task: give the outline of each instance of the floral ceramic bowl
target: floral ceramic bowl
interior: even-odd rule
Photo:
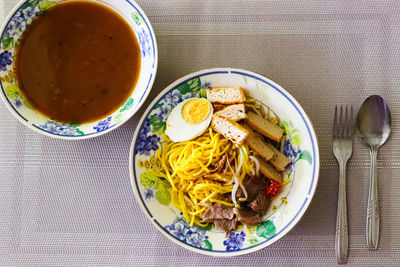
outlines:
[[[134,193],[145,214],[160,232],[175,243],[189,250],[203,254],[217,256],[229,256],[250,253],[270,245],[281,238],[296,225],[305,212],[310,203],[316,189],[319,171],[319,151],[315,133],[309,119],[301,107],[291,95],[278,85],[270,80],[257,74],[247,71],[235,69],[222,68],[205,70],[191,74],[178,80],[166,88],[152,103],[145,112],[134,135],[131,148],[130,161],[131,181]],[[163,179],[152,174],[148,169],[154,167],[156,163],[155,152],[164,140],[163,134],[166,128],[166,120],[172,108],[187,98],[196,97],[204,97],[205,88],[214,87],[233,87],[242,85],[248,95],[258,100],[265,110],[271,111],[280,118],[280,125],[285,129],[287,136],[284,146],[284,154],[293,161],[284,172],[284,176],[288,183],[274,199],[262,225],[246,229],[240,228],[226,236],[222,231],[211,227],[201,228],[196,226],[190,227],[183,217],[179,210],[172,205],[168,182]]]
[[[95,0],[113,9],[125,18],[132,27],[139,42],[141,53],[141,72],[135,89],[129,99],[116,111],[108,117],[96,122],[78,125],[64,124],[50,120],[37,112],[32,108],[21,93],[14,73],[16,48],[24,31],[34,18],[40,15],[53,6],[69,0],[25,0],[18,3],[6,19],[0,31],[0,77],[1,97],[8,108],[21,122],[37,132],[53,137],[72,140],[90,138],[104,134],[120,126],[136,113],[147,97],[154,81],[157,67],[158,58],[156,41],[153,30],[148,19],[142,10],[134,1],[128,0]]]

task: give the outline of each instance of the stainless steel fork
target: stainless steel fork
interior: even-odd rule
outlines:
[[[347,262],[348,248],[348,234],[347,211],[346,188],[346,166],[348,159],[352,156],[353,136],[353,129],[354,125],[353,120],[353,108],[351,105],[350,108],[341,106],[338,119],[338,106],[335,106],[333,129],[332,133],[333,137],[333,152],[339,164],[340,171],[339,182],[338,202],[337,207],[337,219],[336,226],[335,247],[337,262],[343,264]]]

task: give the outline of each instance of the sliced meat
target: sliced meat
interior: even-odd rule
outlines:
[[[265,182],[262,177],[252,176],[243,184],[246,190],[248,197],[247,196],[247,201],[251,202],[255,199],[261,190],[265,190]],[[241,198],[245,197],[243,191],[238,189],[236,196],[237,198]]]
[[[245,196],[242,189],[239,187],[237,190],[236,195],[236,199],[242,198],[246,197]]]
[[[238,220],[236,216],[232,219],[218,219],[214,220],[214,223],[215,227],[225,232],[226,233],[236,230]]]
[[[227,193],[220,195],[218,198],[219,200],[227,202],[231,202],[231,193]]]
[[[279,183],[281,183],[283,182],[283,178],[281,173],[275,170],[275,168],[270,164],[262,159],[261,157],[257,156],[256,157],[259,162],[260,166],[260,172],[269,179],[271,179]]]
[[[260,191],[256,198],[250,203],[250,205],[251,209],[258,213],[262,213],[262,214],[266,212],[269,206],[271,201],[270,198],[267,197],[265,193],[265,188],[264,186],[264,190]]]
[[[280,142],[281,139],[284,132],[284,129],[268,120],[265,119],[261,116],[253,112],[248,112],[247,115],[248,116],[247,123],[251,128],[268,138],[275,141]]]
[[[256,212],[251,209],[252,208],[244,207],[246,208],[238,209],[236,210],[236,214],[238,218],[239,221],[244,224],[250,226],[254,226],[260,224],[262,221],[262,214]]]
[[[210,169],[209,174],[215,173],[216,172],[220,172],[224,169],[227,157],[227,154],[224,154],[222,158],[220,159],[216,165],[217,166],[212,166],[211,171]]]
[[[260,177],[251,177],[250,179],[246,181],[244,185],[248,194],[248,199],[247,199],[250,204],[251,209],[259,213],[264,213],[268,208],[270,203],[270,199],[266,196],[265,192],[266,188],[266,184],[262,178]],[[240,187],[237,191],[236,198],[243,198],[244,196],[243,192]]]
[[[291,163],[291,160],[282,153],[277,149],[270,143],[266,143],[267,146],[273,151],[274,155],[272,158],[272,159],[269,160],[270,164],[274,166],[276,170],[280,171],[284,171],[286,166],[290,163]]]
[[[218,219],[233,219],[234,215],[234,212],[233,207],[231,207],[218,203],[216,203],[210,207],[205,210],[202,216],[202,220],[205,221],[212,221]]]
[[[263,137],[259,134],[252,130],[249,126],[245,125],[243,125],[249,132],[249,134],[246,139],[245,142],[249,147],[251,149],[254,151],[267,161],[272,159],[274,155],[274,152],[263,139]]]

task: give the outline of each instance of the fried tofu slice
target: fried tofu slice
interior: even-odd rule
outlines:
[[[246,119],[247,117],[245,110],[245,105],[243,104],[236,104],[232,105],[229,105],[224,108],[216,113],[221,116],[232,120],[235,121]]]
[[[268,138],[275,141],[280,142],[281,139],[284,132],[284,130],[280,126],[273,123],[265,119],[261,116],[253,112],[248,112],[247,114],[248,118],[247,118],[246,122],[252,129]]]
[[[213,105],[214,112],[217,112],[224,109],[224,108],[228,106],[226,105],[216,103],[214,104]]]
[[[213,129],[221,134],[230,140],[234,143],[238,144],[242,144],[248,135],[249,131],[235,121],[228,119],[218,115],[219,114],[214,114],[212,118],[212,122],[211,125]]]
[[[231,88],[217,88],[207,89],[207,98],[211,103],[228,104],[237,104],[244,103],[246,100],[246,96],[244,91],[242,87],[235,87]]]

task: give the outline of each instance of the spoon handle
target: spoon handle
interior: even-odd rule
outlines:
[[[368,248],[371,250],[375,250],[378,248],[379,232],[379,206],[378,201],[377,178],[377,150],[372,148],[370,152],[371,156],[371,160],[370,183],[368,200],[367,215],[366,236]]]
[[[335,243],[336,256],[338,264],[343,264],[347,263],[348,249],[348,230],[347,211],[346,188],[346,163],[340,160],[339,164],[340,168],[339,185],[337,212],[336,230]]]

